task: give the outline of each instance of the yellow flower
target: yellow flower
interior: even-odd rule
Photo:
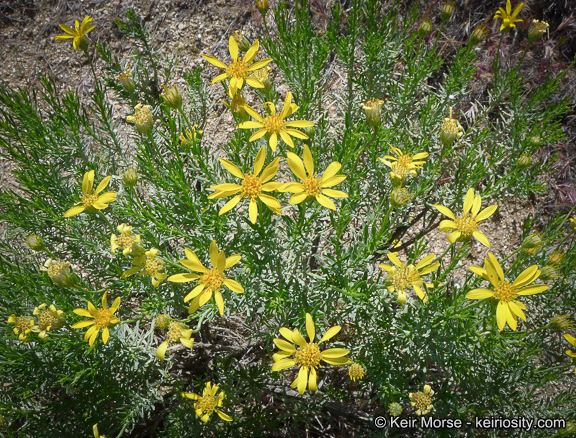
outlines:
[[[199,129],[197,124],[192,127],[192,130],[186,128],[185,132],[181,136],[181,145],[182,149],[186,152],[190,152],[192,146],[197,142],[201,141],[202,135],[204,131]]]
[[[64,313],[62,310],[58,310],[53,304],[47,309],[47,304],[44,303],[34,309],[33,315],[37,316],[38,320],[37,324],[32,327],[32,331],[39,332],[38,336],[42,339],[47,339],[48,336],[47,332],[52,328],[57,328],[61,327],[64,321]]]
[[[278,192],[289,192],[294,193],[290,199],[290,204],[298,204],[306,200],[316,199],[323,206],[336,211],[336,206],[327,196],[334,198],[346,198],[349,196],[341,191],[327,188],[332,187],[342,182],[346,179],[346,175],[335,175],[342,168],[340,163],[334,162],[329,165],[320,179],[316,175],[312,155],[308,145],[305,145],[303,154],[304,162],[295,154],[291,152],[287,152],[287,160],[290,168],[295,176],[302,180],[302,183],[296,182],[287,183],[278,188]]]
[[[422,392],[410,393],[409,397],[411,401],[411,405],[417,409],[415,413],[419,416],[427,414],[431,410],[433,409],[433,405],[431,403],[434,392],[429,385],[424,385],[424,388]]]
[[[122,278],[126,278],[131,276],[140,271],[140,276],[147,276],[151,277],[153,286],[158,287],[161,281],[167,278],[167,274],[163,273],[164,265],[161,261],[154,258],[160,251],[156,249],[152,249],[136,257],[132,263],[134,267],[129,269],[122,274]]]
[[[217,243],[213,240],[210,245],[209,252],[212,268],[208,269],[202,264],[196,254],[187,248],[185,248],[187,260],[180,260],[181,264],[190,270],[201,273],[201,275],[188,273],[172,275],[167,280],[171,282],[182,283],[195,280],[199,280],[199,284],[183,299],[186,302],[193,299],[189,309],[189,313],[193,313],[210,299],[214,293],[216,304],[222,317],[224,313],[224,303],[223,298],[219,290],[224,286],[237,293],[245,293],[243,288],[237,281],[223,277],[224,270],[230,268],[240,261],[241,255],[233,255],[226,258],[224,251],[218,251]]]
[[[166,105],[173,109],[180,109],[182,106],[182,98],[176,86],[172,85],[173,84],[168,83],[168,85],[163,85],[164,93],[160,94]]]
[[[134,115],[127,116],[126,121],[129,123],[135,123],[135,126],[138,132],[145,135],[150,133],[152,131],[154,124],[154,120],[153,115],[150,110],[152,106],[148,105],[143,105],[140,103],[135,106],[135,111]]]
[[[488,258],[485,259],[485,269],[475,266],[468,267],[471,271],[488,281],[494,286],[494,290],[486,289],[474,289],[467,293],[466,298],[471,299],[480,299],[493,298],[498,300],[497,312],[496,313],[499,330],[503,330],[507,322],[511,329],[515,331],[517,327],[517,318],[519,317],[526,321],[526,317],[523,311],[526,310],[526,306],[515,299],[517,295],[530,295],[540,293],[548,289],[550,287],[542,284],[534,285],[529,285],[539,277],[541,273],[536,264],[524,270],[512,283],[505,280],[505,275],[499,263],[493,254],[488,253]]]
[[[247,102],[244,97],[242,92],[238,92],[232,95],[230,88],[227,92],[230,99],[230,103],[223,102],[232,112],[238,116],[241,121],[247,121],[250,117],[246,111],[244,106],[247,106]]]
[[[570,342],[575,348],[576,346],[576,338],[575,338],[569,334],[564,334],[564,336],[568,342]],[[573,361],[576,365],[576,353],[570,350],[565,350],[565,353],[572,358],[573,358]],[[576,373],[576,366],[575,368],[575,375]]]
[[[362,379],[365,375],[364,369],[363,368],[360,364],[354,363],[349,367],[349,375],[352,381],[354,382],[358,379]]]
[[[346,357],[350,350],[340,348],[336,348],[320,351],[319,345],[333,337],[340,331],[341,326],[334,326],[327,331],[317,344],[315,341],[315,328],[313,320],[310,314],[306,313],[306,330],[309,338],[309,342],[296,330],[292,331],[284,327],[280,329],[280,334],[290,342],[275,337],[274,342],[281,351],[273,355],[274,363],[271,370],[276,371],[288,368],[296,365],[300,368],[298,376],[291,385],[292,388],[297,388],[300,394],[303,394],[307,386],[310,391],[317,391],[317,374],[316,369],[322,366],[319,362],[323,361],[329,364],[339,366],[352,364],[352,361]],[[300,348],[298,349],[292,344],[296,344]],[[294,359],[290,358],[294,354]]]
[[[256,200],[259,199],[269,208],[277,214],[281,214],[281,205],[277,199],[269,195],[262,193],[276,190],[281,186],[281,182],[267,182],[275,176],[278,170],[278,166],[279,158],[274,159],[264,170],[260,176],[258,176],[265,162],[265,148],[264,146],[259,150],[254,163],[254,172],[245,174],[235,165],[228,160],[220,158],[220,162],[228,172],[242,180],[241,184],[226,183],[209,187],[216,192],[208,196],[208,199],[217,199],[234,195],[239,192],[241,192],[225,204],[219,211],[219,216],[233,209],[244,196],[250,198],[249,209],[249,216],[252,223],[256,223],[258,213],[258,209]]]
[[[128,68],[119,75],[115,77],[115,80],[122,85],[127,92],[132,93],[135,89],[135,84],[132,78],[131,69]]]
[[[83,178],[82,189],[83,194],[80,198],[80,202],[75,203],[76,206],[71,208],[65,212],[64,217],[69,217],[77,215],[85,210],[89,213],[95,213],[99,210],[107,208],[109,203],[116,200],[117,192],[106,192],[99,196],[97,195],[108,186],[111,176],[106,176],[93,192],[94,176],[94,170],[91,170],[85,173]]]
[[[198,401],[194,405],[195,412],[199,416],[201,421],[205,423],[207,422],[212,412],[216,412],[220,418],[226,421],[233,421],[233,418],[216,408],[222,407],[222,402],[226,396],[222,390],[218,396],[215,396],[219,389],[219,386],[215,385],[212,386],[212,382],[207,382],[202,394],[202,396],[192,393],[181,392],[181,397]]]
[[[89,341],[89,345],[93,346],[100,330],[102,329],[102,339],[105,345],[108,341],[109,337],[109,329],[120,321],[114,314],[119,307],[121,299],[117,297],[110,308],[107,308],[107,292],[105,292],[102,298],[102,308],[98,309],[88,300],[88,310],[80,308],[74,310],[73,312],[81,316],[91,318],[94,320],[81,321],[73,325],[72,328],[83,328],[92,325],[87,331],[84,338],[85,341]]]
[[[213,79],[211,83],[215,83],[230,77],[230,84],[231,94],[234,95],[237,90],[241,89],[245,83],[255,88],[262,88],[265,86],[256,79],[249,76],[249,73],[265,66],[272,61],[272,58],[268,58],[252,63],[256,55],[259,48],[259,40],[255,41],[246,53],[242,61],[238,56],[238,45],[233,35],[229,36],[229,51],[233,62],[228,66],[223,62],[212,56],[208,55],[202,55],[208,62],[220,68],[227,70]]]
[[[523,21],[524,20],[514,18],[520,13],[524,3],[521,3],[515,8],[513,12],[511,12],[511,4],[510,0],[507,0],[506,9],[500,7],[496,13],[493,19],[501,18],[503,22],[500,28],[501,31],[509,27],[516,27],[515,22]]]
[[[573,217],[569,218],[570,224],[573,232],[576,232],[576,217],[572,218]]]
[[[391,147],[391,151],[397,156],[386,155],[382,158],[378,157],[377,160],[382,162],[391,169],[390,176],[394,184],[397,185],[402,184],[408,175],[417,176],[417,172],[416,169],[422,169],[422,165],[426,162],[422,159],[426,158],[430,155],[426,152],[421,152],[414,155],[403,153],[401,150],[390,145]]]
[[[436,263],[430,266],[427,266],[434,260],[436,256],[431,254],[422,259],[416,266],[400,261],[396,253],[388,253],[388,258],[395,266],[392,265],[380,264],[379,267],[388,273],[389,278],[387,282],[387,288],[390,293],[395,292],[398,294],[398,302],[405,304],[407,300],[405,290],[412,287],[423,302],[427,302],[427,298],[425,293],[421,287],[424,283],[421,277],[438,269],[441,263]],[[425,284],[429,287],[432,287],[432,284]]]
[[[314,123],[310,121],[300,120],[296,120],[285,122],[284,119],[292,115],[299,107],[292,103],[292,93],[288,92],[281,112],[277,115],[275,105],[271,102],[265,103],[270,113],[264,118],[259,115],[254,109],[247,105],[243,108],[257,121],[249,121],[239,124],[236,128],[245,129],[259,129],[250,137],[249,141],[253,141],[265,135],[269,135],[269,145],[275,153],[279,135],[285,143],[291,147],[295,147],[291,136],[305,140],[309,138],[305,133],[293,128],[297,127],[302,128],[313,127]]]
[[[94,438],[107,438],[104,436],[99,434],[98,428],[98,424],[94,424],[93,426],[93,430]]]
[[[7,323],[12,324],[16,324],[13,330],[16,335],[18,335],[18,341],[28,341],[28,336],[32,331],[35,322],[33,317],[27,316],[21,316],[17,317],[13,314],[8,318]]]
[[[458,138],[462,137],[463,133],[463,128],[457,120],[452,118],[452,107],[450,107],[450,113],[449,118],[445,118],[441,129],[440,138],[444,146],[448,146],[454,142]]]
[[[169,324],[169,330],[166,336],[166,340],[159,346],[156,352],[156,355],[159,360],[164,360],[165,353],[170,343],[175,343],[179,342],[183,344],[186,348],[192,348],[194,343],[194,339],[191,339],[192,329],[188,329],[185,325],[179,322],[174,321]]]
[[[449,208],[437,204],[433,205],[438,211],[451,219],[442,221],[439,226],[440,230],[447,232],[454,229],[454,231],[446,237],[452,245],[457,241],[461,241],[466,240],[473,236],[486,247],[490,248],[490,244],[486,236],[477,230],[479,226],[480,222],[490,217],[497,210],[497,205],[490,206],[480,212],[481,204],[481,195],[474,196],[474,189],[470,188],[465,197],[462,215],[456,217]]]
[[[71,35],[66,35],[56,36],[55,40],[62,40],[72,38],[74,38],[73,42],[73,46],[76,52],[79,48],[86,52],[88,45],[85,35],[96,27],[93,25],[91,26],[92,17],[86,16],[83,20],[81,26],[77,19],[75,22],[75,29],[72,29],[67,26],[63,24],[59,24],[62,30]]]
[[[69,262],[65,262],[54,260],[48,258],[44,265],[39,268],[43,271],[46,271],[51,279],[58,285],[62,287],[71,287],[74,283],[74,277],[70,269],[71,264]]]
[[[112,254],[115,254],[118,248],[122,248],[125,256],[132,253],[137,256],[142,254],[145,251],[141,244],[141,239],[140,235],[133,235],[131,231],[133,227],[127,225],[123,223],[117,227],[117,231],[121,233],[118,237],[114,234],[111,235],[111,250]]]

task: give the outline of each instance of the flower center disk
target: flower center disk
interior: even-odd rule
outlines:
[[[498,284],[498,285],[495,289],[494,293],[494,297],[498,300],[506,302],[512,301],[515,296],[515,289],[509,282],[503,281]]]
[[[322,358],[322,355],[317,343],[312,343],[308,344],[295,353],[295,359],[301,366],[312,367],[316,368],[320,366],[320,362]]]
[[[242,186],[241,191],[243,195],[252,198],[258,197],[261,192],[261,186],[260,179],[252,174],[247,174],[242,182]]]
[[[264,120],[265,127],[268,132],[273,132],[278,133],[284,126],[284,122],[282,118],[280,116],[276,115],[274,116],[268,115]]]
[[[223,283],[223,277],[216,268],[212,268],[202,276],[201,282],[211,290],[214,291],[220,289]]]
[[[464,238],[470,237],[478,228],[478,224],[475,218],[468,214],[465,216],[460,216],[456,218],[455,222],[458,229],[461,233]]]
[[[319,193],[320,185],[320,179],[315,176],[317,175],[311,175],[307,177],[306,177],[303,182],[304,188],[308,195],[313,196],[317,195]]]

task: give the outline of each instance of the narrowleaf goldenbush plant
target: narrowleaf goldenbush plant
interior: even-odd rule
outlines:
[[[2,318],[0,342],[0,435],[29,437],[126,436],[301,436],[390,435],[374,426],[375,416],[460,418],[464,423],[477,417],[555,418],[574,422],[574,327],[576,254],[573,211],[538,219],[527,215],[517,236],[501,225],[507,202],[543,194],[550,165],[540,161],[542,149],[565,141],[561,123],[572,102],[561,94],[565,71],[544,76],[538,88],[530,89],[522,75],[524,56],[549,29],[539,22],[519,59],[505,56],[514,38],[528,38],[517,24],[526,19],[520,3],[495,10],[495,27],[478,22],[469,39],[447,51],[438,44],[445,25],[459,18],[458,3],[447,1],[434,10],[369,0],[334,2],[323,27],[312,19],[310,1],[254,2],[264,21],[262,36],[230,32],[200,58],[199,65],[176,78],[176,57],[164,58],[134,10],[116,24],[132,43],[133,53],[124,59],[96,37],[99,23],[88,16],[53,41],[70,38],[91,79],[87,104],[74,90],[61,94],[47,77],[39,89],[14,89],[4,82],[0,88],[0,154],[15,163],[16,188],[1,191],[0,287]],[[478,55],[489,33],[493,39],[492,86],[484,97],[474,99],[469,91],[476,80]],[[234,121],[228,140],[214,146],[207,134],[215,109],[230,111]],[[442,436],[479,436],[475,427],[464,425],[462,430],[442,430]],[[524,436],[521,430],[491,430],[489,436]],[[564,433],[569,424],[556,423],[553,433]],[[109,105],[110,93],[122,103],[121,109]],[[436,436],[437,431],[421,430],[418,436]]]

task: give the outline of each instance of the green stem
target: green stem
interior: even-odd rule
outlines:
[[[106,223],[110,228],[111,229],[113,229],[113,227],[109,220],[108,219],[101,210],[97,210],[100,217],[103,218]]]

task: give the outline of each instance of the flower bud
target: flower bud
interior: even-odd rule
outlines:
[[[390,198],[390,202],[393,208],[397,208],[402,206],[408,203],[412,195],[407,188],[399,186],[392,190]]]
[[[358,379],[362,379],[364,377],[365,373],[363,368],[360,364],[354,363],[349,367],[349,375],[352,381],[354,382]]]
[[[445,118],[442,126],[441,131],[440,138],[444,146],[448,146],[452,144],[456,139],[462,137],[463,133],[463,128],[457,120],[452,118],[452,107],[450,107],[450,114],[449,118]]]
[[[173,85],[169,83],[168,85],[163,85],[164,92],[160,95],[168,107],[179,110],[182,106],[182,98],[177,88]]]
[[[432,23],[430,19],[429,18],[425,18],[421,23],[418,30],[418,35],[423,38],[424,37],[429,34],[432,29]]]
[[[391,416],[396,417],[400,416],[402,414],[403,410],[402,406],[398,403],[396,402],[394,402],[389,405],[389,412]]]
[[[559,331],[563,331],[568,330],[574,328],[573,321],[566,315],[557,315],[552,318],[551,319],[547,327],[552,330]]]
[[[576,232],[576,219],[574,218],[569,218],[570,224],[573,232]]]
[[[528,39],[530,43],[536,42],[536,41],[540,40],[549,27],[549,24],[546,22],[537,20],[533,20],[533,25],[529,30]]]
[[[541,272],[539,278],[540,280],[545,281],[551,280],[560,277],[558,270],[555,266],[551,265],[546,265],[540,269]]]
[[[445,0],[442,6],[441,15],[441,19],[444,23],[448,21],[451,17],[454,11],[455,6],[454,4],[454,0]]]
[[[78,47],[84,52],[87,53],[88,47],[88,41],[85,36],[81,36],[78,43]]]
[[[246,37],[244,36],[244,32],[241,30],[236,30],[232,35],[233,37],[236,41],[238,45],[238,48],[241,52],[246,53],[250,48],[250,43]]]
[[[48,272],[49,277],[58,285],[62,287],[69,287],[75,284],[75,280],[73,274],[70,269],[70,262],[63,262],[55,260],[48,259],[45,263],[40,269]]]
[[[540,246],[546,241],[541,238],[541,233],[534,233],[526,237],[522,243],[521,247],[525,249],[541,247]]]
[[[536,135],[529,137],[528,140],[529,145],[534,148],[538,148],[542,143],[542,139],[541,138],[539,135]]]
[[[184,152],[189,153],[191,150],[193,145],[201,140],[201,136],[204,131],[202,130],[197,130],[197,125],[194,125],[190,131],[187,127],[185,133],[181,134],[181,147]]]
[[[552,265],[559,265],[562,261],[565,254],[559,251],[554,251],[553,253],[549,255],[547,262],[547,264]]]
[[[269,1],[267,0],[256,0],[256,5],[259,11],[263,17],[265,16],[269,8]]]
[[[37,251],[43,251],[45,248],[45,244],[43,238],[35,234],[32,234],[27,237],[25,242],[27,246],[29,246],[32,250]]]
[[[272,89],[272,84],[268,73],[272,70],[268,65],[264,67],[256,70],[250,73],[250,77],[257,79],[265,87],[261,90],[267,95]]]
[[[382,100],[374,98],[370,98],[370,99],[360,106],[365,110],[366,118],[368,123],[375,128],[379,126],[381,122],[381,115],[380,106],[385,102]]]
[[[152,114],[150,110],[152,106],[146,105],[143,106],[140,102],[135,108],[135,114],[127,117],[126,121],[130,123],[135,123],[136,128],[138,132],[145,135],[151,133],[154,125],[154,119]]]
[[[475,27],[470,37],[470,42],[473,46],[479,44],[484,38],[488,31],[485,24],[480,24]]]
[[[308,127],[304,128],[304,131],[305,133],[308,137],[308,139],[303,141],[307,144],[309,144],[312,142],[313,138],[315,135],[316,130],[315,126],[311,126],[313,127]]]
[[[532,159],[531,155],[526,154],[523,154],[518,158],[517,163],[517,167],[522,170],[523,169],[528,168],[532,163]]]
[[[129,167],[123,174],[123,181],[125,185],[129,187],[133,187],[137,184],[139,176],[137,172],[133,167]]]
[[[155,328],[160,329],[166,329],[169,327],[172,320],[169,316],[165,314],[161,314],[155,318]]]
[[[132,93],[134,92],[135,88],[135,84],[133,80],[132,81],[132,76],[130,72],[131,71],[130,69],[126,69],[125,71],[120,74],[120,75],[115,77],[115,80],[120,83],[127,92]]]

